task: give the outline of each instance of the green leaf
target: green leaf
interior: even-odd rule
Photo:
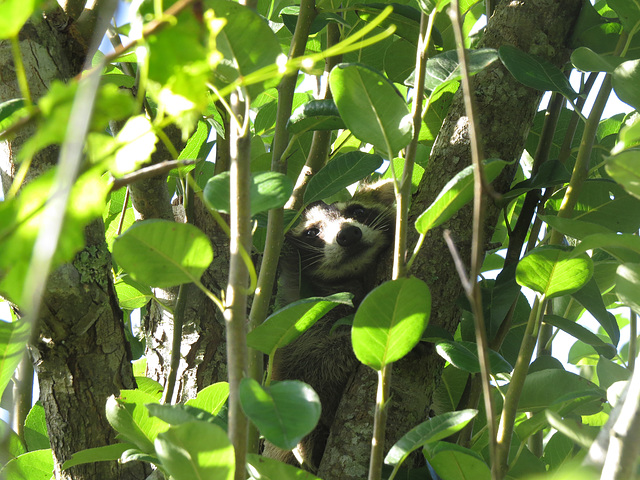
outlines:
[[[28,19],[43,2],[40,0],[6,0],[0,3],[0,39],[9,39],[17,36],[19,32]]]
[[[440,225],[449,219],[473,198],[473,184],[474,180],[473,165],[466,167],[448,182],[434,201],[417,219],[415,225],[418,232],[424,235],[430,230]],[[485,162],[483,166],[485,175],[488,182],[493,181],[508,163],[501,160],[490,160]]]
[[[638,313],[640,312],[640,264],[622,264],[617,268],[616,275],[616,282],[615,291],[621,301]]]
[[[536,189],[546,188],[569,182],[571,175],[566,168],[563,163],[557,160],[548,160],[541,165],[538,171],[534,176],[516,184],[502,197],[506,199],[515,198],[526,192]]]
[[[135,445],[145,453],[151,454],[155,453],[153,442],[159,433],[167,429],[169,425],[159,419],[150,416],[146,404],[157,403],[155,397],[137,390],[121,390],[119,399],[112,395],[107,399],[106,408],[106,417],[110,424],[119,433],[118,438],[122,438],[126,441]]]
[[[605,392],[588,380],[578,375],[564,370],[554,369],[548,369],[540,371],[529,373],[526,378],[518,406],[518,411],[528,411],[537,412],[552,405],[566,396],[580,394],[585,391],[600,390],[601,398],[605,398]]]
[[[371,144],[389,158],[394,158],[401,149],[405,148],[411,138],[413,129],[411,115],[404,99],[393,85],[381,74],[363,65],[342,63],[336,66],[331,72],[329,79],[330,88],[341,116],[347,126],[356,137]]]
[[[26,453],[10,460],[0,471],[0,478],[7,480],[51,480],[54,467],[53,455],[51,449],[45,449]]]
[[[383,65],[385,74],[393,83],[404,84],[415,69],[416,49],[415,44],[401,38],[391,43],[384,53]]]
[[[33,405],[26,418],[24,428],[24,438],[28,451],[32,451],[46,449],[50,449],[51,447],[48,435],[45,416],[45,410],[39,400]]]
[[[427,446],[424,450],[425,456],[439,477],[449,480],[489,480],[492,476],[489,468],[480,455],[473,451],[455,444],[444,442],[440,442],[433,447]]]
[[[162,395],[164,389],[162,385],[158,382],[150,378],[143,376],[134,376],[137,385],[137,389],[154,397],[155,401],[161,401]]]
[[[181,404],[172,405],[168,404],[160,404],[155,403],[151,404],[147,404],[150,416],[159,418],[161,420],[171,425],[177,425],[195,421],[201,421],[216,424],[216,418],[214,415],[199,408],[187,405]]]
[[[171,427],[166,431],[158,435],[155,441],[155,449],[164,469],[176,480],[211,479],[230,480],[234,478],[235,466],[235,456],[233,447],[230,442],[225,431],[219,427],[210,423],[198,421],[194,421]]]
[[[640,152],[636,149],[623,151],[609,158],[605,167],[607,172],[613,179],[624,187],[627,192],[637,198],[640,198]]]
[[[30,330],[30,324],[20,319],[10,322],[0,321],[0,392],[4,392],[12,377],[16,369],[26,353],[26,345],[29,338]]]
[[[550,298],[557,297],[577,291],[590,279],[593,273],[593,263],[587,255],[574,256],[571,251],[560,248],[550,246],[535,248],[520,261],[516,269],[516,281],[521,285],[529,288]]]
[[[458,341],[448,341],[444,340],[436,342],[436,352],[443,358],[456,367],[470,373],[480,373],[480,368],[476,344],[472,342]],[[489,352],[489,361],[492,374],[511,372],[513,368],[501,355],[491,349]]]
[[[426,67],[424,87],[431,92],[448,83],[460,80],[461,76],[457,52],[454,50],[450,50],[435,56],[428,59]],[[470,75],[476,74],[498,59],[498,51],[489,47],[476,50],[467,50],[468,60],[468,70]],[[409,81],[410,86],[414,84],[414,79],[412,76]]]
[[[548,215],[539,215],[539,218],[549,225],[551,227],[563,234],[578,239],[583,239],[589,235],[598,234],[606,234],[611,233],[611,230],[598,224],[590,222]]]
[[[148,161],[155,150],[155,144],[157,139],[150,121],[143,114],[129,119],[118,133],[116,139],[117,143],[121,146],[116,153],[113,162],[110,167],[112,172],[115,176],[123,175],[137,170],[140,166]]]
[[[215,47],[225,59],[216,65],[214,83],[221,88],[237,79],[242,78],[265,67],[275,64],[278,56],[282,54],[280,43],[266,21],[251,9],[231,1],[223,0],[209,0],[206,5],[214,10],[216,19],[225,19],[226,23],[219,34],[215,38]],[[255,98],[265,88],[260,83],[248,87],[251,98]]]
[[[467,409],[454,412],[447,412],[430,419],[418,425],[402,436],[390,449],[384,460],[386,464],[394,466],[403,463],[409,454],[420,447],[449,437],[463,428],[477,415],[478,411],[473,409]]]
[[[601,292],[594,276],[591,280],[584,285],[581,289],[573,293],[572,297],[588,310],[598,322],[602,326],[609,336],[614,345],[618,344],[620,333],[616,320],[613,314],[608,312],[604,304]],[[605,352],[598,352],[606,356]]]
[[[574,255],[578,255],[593,249],[599,248],[605,250],[610,250],[614,248],[627,250],[638,253],[640,254],[640,237],[630,234],[602,233],[596,233],[598,234],[589,235],[584,238],[581,243],[576,246],[573,252]]]
[[[186,404],[206,411],[216,415],[222,408],[225,404],[229,395],[229,384],[226,382],[218,382],[204,388],[197,393],[196,398],[193,398],[186,401]]]
[[[328,23],[333,22],[348,27],[352,26],[340,16],[335,13],[331,12],[322,11],[315,16],[309,28],[309,35],[313,35],[321,31]],[[300,7],[296,5],[292,5],[281,9],[280,14],[284,24],[293,35],[296,25],[299,14]]]
[[[431,303],[429,287],[421,280],[411,277],[385,282],[367,295],[356,312],[352,332],[352,343],[357,359],[376,370],[380,370],[386,365],[398,360],[407,354],[420,340],[429,319]]]
[[[259,479],[282,480],[321,480],[309,472],[308,472],[274,459],[268,458],[261,455],[253,454],[247,454],[247,466],[251,480]]]
[[[136,223],[114,241],[113,255],[118,264],[136,280],[151,286],[163,288],[198,281],[213,259],[213,252],[209,239],[203,232],[193,225],[154,219]]]
[[[202,121],[198,121],[196,130],[189,139],[183,149],[178,156],[178,160],[197,159],[206,159],[214,144],[214,142],[207,143],[211,130],[211,126],[209,123]],[[192,171],[195,167],[195,165],[191,165],[183,168],[183,172]]]
[[[259,429],[266,439],[283,450],[290,450],[296,446],[302,438],[314,429],[320,417],[321,407],[319,398],[315,391],[308,385],[299,381],[283,381],[275,383],[268,388],[264,388],[255,380],[245,377],[240,384],[240,401],[244,412]]]
[[[386,28],[391,25],[395,25],[396,29],[395,34],[404,39],[415,44],[419,35],[420,15],[420,11],[411,6],[397,3],[391,3],[394,11],[380,24],[380,28]],[[390,3],[371,3],[358,5],[357,13],[360,18],[368,22],[381,13]]]
[[[600,387],[604,389],[608,389],[616,382],[629,380],[632,372],[623,366],[616,363],[606,358],[601,357],[598,361],[597,368],[598,379],[600,384]]]
[[[331,130],[344,129],[345,125],[341,118],[335,103],[332,99],[327,99],[323,100],[313,100],[295,109],[287,123],[286,129],[293,134],[298,134],[305,131]]]
[[[557,315],[545,315],[543,319],[544,323],[554,326],[564,331],[570,335],[583,342],[594,347],[599,354],[604,356],[607,358],[613,358],[617,353],[615,346],[605,342],[596,335],[580,325]]]
[[[608,0],[608,4],[617,14],[625,30],[628,34],[637,33],[640,26],[640,3],[636,0]]]
[[[54,168],[26,184],[15,198],[0,203],[0,268],[4,276],[0,276],[0,290],[4,297],[18,304],[22,302],[24,284],[28,265],[31,259],[36,238],[43,223],[44,206],[50,195],[56,169]],[[53,258],[52,270],[63,263],[70,261],[85,245],[84,228],[89,222],[101,216],[104,210],[106,197],[110,188],[108,179],[100,169],[89,169],[77,178],[72,188],[59,240]],[[82,255],[89,255],[92,251],[87,251]]]
[[[359,151],[353,151],[340,156],[331,161],[311,177],[304,195],[304,203],[308,204],[318,200],[325,199],[341,191],[341,190],[376,171],[383,163],[383,159],[378,155],[369,154]]]
[[[351,301],[352,295],[347,293],[340,293],[325,297],[313,297],[300,300],[290,304],[272,314],[261,324],[247,334],[247,346],[271,355],[277,349],[289,344],[297,338],[331,310],[340,304],[352,305]]]
[[[499,56],[504,65],[519,82],[529,87],[544,91],[552,91],[557,92],[568,98],[573,100],[578,96],[561,70],[549,62],[539,57],[533,56],[526,53],[511,45],[504,45],[499,48]]]
[[[20,438],[5,421],[0,420],[0,434],[3,439],[3,461],[5,462],[12,458],[14,458],[27,452],[25,446]]]
[[[600,429],[590,428],[587,426],[574,420],[564,419],[559,415],[551,410],[547,410],[545,413],[549,424],[558,431],[566,436],[578,445],[588,451],[596,437],[597,433]],[[580,478],[585,478],[579,472]]]
[[[293,182],[290,178],[283,174],[275,172],[260,172],[252,176],[250,189],[251,214],[252,216],[258,213],[272,209],[282,207],[288,200],[293,190]],[[224,172],[209,179],[204,189],[204,197],[206,202],[214,209],[224,213],[230,213],[230,176],[229,172]]]
[[[614,133],[619,130],[619,135],[618,142],[614,148],[614,153],[620,152],[627,149],[640,145],[640,117],[636,116],[631,122],[622,124],[617,126],[617,130],[614,130]]]
[[[62,469],[65,470],[74,466],[101,461],[110,461],[119,460],[124,452],[135,447],[134,445],[126,443],[117,443],[119,444],[110,445],[82,450],[73,454],[71,458],[63,463]]]
[[[575,68],[585,72],[598,72],[602,71],[610,73],[614,71],[617,66],[624,62],[623,58],[606,55],[601,55],[586,47],[579,47],[571,53],[571,62]]]
[[[135,280],[128,275],[126,275],[117,279],[114,285],[118,299],[120,307],[125,310],[133,310],[139,308],[141,308],[149,302],[153,295],[150,287],[142,283]]]
[[[612,85],[618,97],[624,102],[632,106],[636,109],[640,109],[640,92],[638,92],[637,86],[640,81],[640,59],[626,61],[622,63],[613,71],[612,78]]]
[[[612,231],[627,233],[635,233],[640,227],[640,201],[627,193],[622,186],[608,179],[592,179],[585,181],[578,197],[578,202],[570,218],[590,222],[607,228]],[[557,212],[560,207],[564,193],[555,195],[547,202],[546,209],[548,213]]]

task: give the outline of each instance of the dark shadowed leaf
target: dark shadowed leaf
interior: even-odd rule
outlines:
[[[369,154],[359,151],[353,151],[340,156],[331,161],[314,175],[309,182],[304,195],[304,203],[308,204],[318,200],[325,199],[339,192],[343,189],[369,175],[378,169],[383,164],[383,159],[379,155]]]
[[[506,67],[517,80],[525,85],[539,90],[559,92],[566,97],[573,100],[577,97],[577,93],[572,88],[568,80],[559,68],[544,59],[530,55],[511,45],[502,45],[499,50],[499,54],[500,58]]]

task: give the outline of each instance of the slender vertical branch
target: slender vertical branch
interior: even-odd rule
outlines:
[[[371,453],[368,480],[377,480],[381,478],[382,472],[385,433],[387,414],[387,409],[390,391],[392,363],[384,366],[382,370],[378,371],[378,383],[376,399],[376,406],[374,416],[374,422]]]
[[[179,368],[181,355],[182,332],[184,321],[184,316],[187,299],[188,285],[181,285],[178,292],[176,304],[173,314],[173,331],[169,373],[163,395],[162,403],[170,404],[174,401],[173,397],[177,376],[177,372]]]
[[[235,450],[236,461],[235,480],[242,480],[246,478],[246,460],[248,437],[248,422],[240,407],[239,394],[239,385],[247,370],[246,324],[247,314],[247,289],[249,278],[249,272],[241,254],[242,247],[248,251],[251,244],[250,201],[250,134],[247,129],[239,130],[237,125],[231,129],[230,202],[230,255],[229,282],[226,295],[226,308],[224,312],[227,336],[227,358],[229,382],[229,436]],[[243,118],[248,116],[248,101],[241,100],[237,94],[231,94],[231,101],[234,114]]]
[[[537,296],[532,308],[509,386],[505,397],[503,409],[497,434],[497,464],[491,471],[498,470],[498,479],[503,478],[508,470],[508,457],[518,404],[533,352],[538,338],[539,328],[546,301],[545,299]]]
[[[421,16],[420,31],[416,56],[416,75],[412,111],[412,117],[414,128],[412,139],[408,146],[402,177],[396,191],[396,226],[394,246],[394,258],[392,279],[397,279],[407,275],[407,262],[406,258],[408,213],[411,191],[411,180],[420,130],[424,92],[424,81],[426,66],[426,54],[436,12],[435,9],[428,18],[423,12]],[[385,434],[388,402],[391,382],[392,364],[387,364],[378,373],[378,387],[374,417],[374,422],[369,471],[369,480],[376,480],[381,478],[384,453]]]
[[[495,421],[490,382],[490,368],[488,354],[488,344],[482,306],[482,298],[479,284],[477,280],[480,272],[484,256],[484,243],[483,234],[485,210],[485,194],[489,189],[484,177],[482,166],[483,154],[478,130],[475,100],[469,75],[467,53],[465,49],[459,10],[459,0],[452,0],[449,11],[456,42],[461,74],[461,83],[468,120],[472,164],[474,169],[473,237],[472,242],[471,263],[468,281],[470,288],[466,292],[472,308],[476,337],[485,408],[489,433],[489,446],[492,469],[492,478],[496,480],[500,477],[497,468],[497,450],[495,430]]]
[[[281,249],[283,241],[284,221],[283,208],[269,210],[264,251],[254,297],[249,316],[249,323],[248,328],[252,329],[261,324],[267,315],[271,298]],[[286,129],[286,125],[291,113],[298,70],[294,70],[283,77],[278,87],[278,100],[271,166],[272,171],[286,173],[286,158],[282,158],[289,142],[289,136]],[[315,7],[315,0],[302,0],[289,54],[289,59],[302,56],[304,53],[311,23],[316,14]],[[260,382],[263,375],[263,356],[261,352],[252,350],[249,359],[249,373],[251,377]],[[250,443],[252,450],[257,451],[259,437],[256,429],[252,427],[250,431]]]
[[[253,328],[263,322],[266,317],[273,289],[274,280],[283,239],[284,222],[282,209],[269,210],[265,247],[258,279],[258,283],[249,318],[249,328]],[[286,128],[286,123],[290,117],[298,71],[296,70],[284,77],[278,88],[278,103],[271,166],[273,171],[286,172],[286,159],[281,158],[287,146],[289,137]],[[302,0],[289,55],[290,59],[303,55],[307,41],[310,24],[316,13],[314,0]],[[262,354],[257,354],[252,356],[250,371],[253,378],[261,382],[262,372]]]

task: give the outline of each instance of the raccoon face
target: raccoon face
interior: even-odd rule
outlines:
[[[323,202],[312,203],[305,211],[301,222],[288,235],[289,240],[299,253],[300,257],[302,274],[312,279],[330,281],[346,279],[365,275],[370,267],[374,265],[379,254],[390,244],[393,237],[393,209],[382,205],[373,205],[353,201],[328,205]]]

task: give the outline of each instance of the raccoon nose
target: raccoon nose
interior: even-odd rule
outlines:
[[[355,244],[360,240],[362,236],[362,232],[360,228],[356,226],[351,225],[343,228],[338,232],[337,237],[337,242],[340,246],[344,247],[348,247]]]

